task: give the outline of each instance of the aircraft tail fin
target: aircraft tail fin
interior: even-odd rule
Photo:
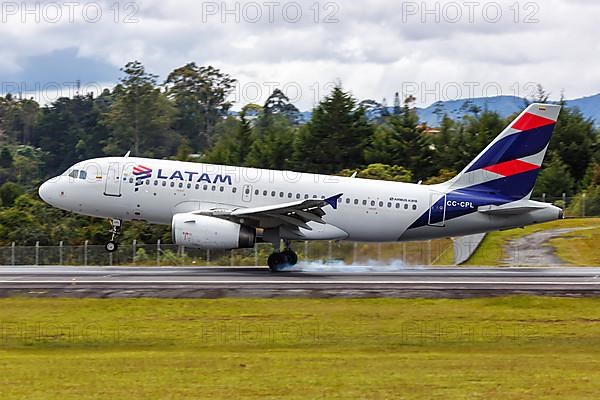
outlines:
[[[561,108],[561,105],[543,104],[536,103],[529,106],[480,153],[464,170],[448,183],[452,190],[466,188],[470,190],[479,190],[516,200],[529,198],[533,189]]]

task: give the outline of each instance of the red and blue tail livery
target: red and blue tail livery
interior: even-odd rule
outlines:
[[[503,207],[504,212],[523,210],[521,202],[529,200],[547,150],[561,107],[557,105],[543,104],[532,104],[523,112],[475,158],[463,171],[450,181],[437,186],[435,193],[440,195],[432,194],[431,208],[411,225],[411,229],[442,223],[476,213],[484,206]],[[458,207],[454,205],[468,203],[470,207]],[[519,206],[514,205],[519,202]]]

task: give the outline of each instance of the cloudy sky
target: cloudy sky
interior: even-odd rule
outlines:
[[[538,81],[557,99],[563,90],[568,99],[600,93],[600,3],[595,0],[481,1],[398,1],[390,0],[332,1],[324,0],[292,1],[260,0],[255,2],[172,0],[105,1],[81,2],[0,2],[0,71],[3,92],[43,93],[39,100],[51,99],[56,91],[68,94],[77,79],[90,90],[111,85],[120,77],[119,67],[136,58],[163,80],[171,70],[190,61],[219,67],[240,81],[232,100],[240,104],[263,101],[274,87],[282,87],[301,109],[308,109],[325,94],[333,82],[339,81],[358,98],[393,101],[394,92],[413,94],[422,105],[441,100],[500,94],[529,96]]]

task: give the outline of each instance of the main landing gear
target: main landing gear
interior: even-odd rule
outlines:
[[[112,253],[116,251],[118,247],[117,239],[121,232],[122,222],[121,220],[117,219],[112,219],[111,222],[112,229],[111,232],[112,234],[111,239],[105,246],[105,250],[110,253]]]
[[[289,241],[285,241],[285,249],[281,252],[277,247],[275,252],[270,255],[267,262],[271,272],[277,272],[282,271],[285,267],[294,266],[298,261],[298,257],[296,253],[291,249]]]

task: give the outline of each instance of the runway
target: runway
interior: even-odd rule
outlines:
[[[345,297],[458,298],[495,296],[515,294],[569,296],[600,296],[600,268],[447,268],[339,267],[308,268],[273,274],[265,268],[241,267],[60,267],[20,266],[16,267],[0,267],[0,296],[6,297],[15,295],[65,297],[156,297],[179,298],[258,297]]]

